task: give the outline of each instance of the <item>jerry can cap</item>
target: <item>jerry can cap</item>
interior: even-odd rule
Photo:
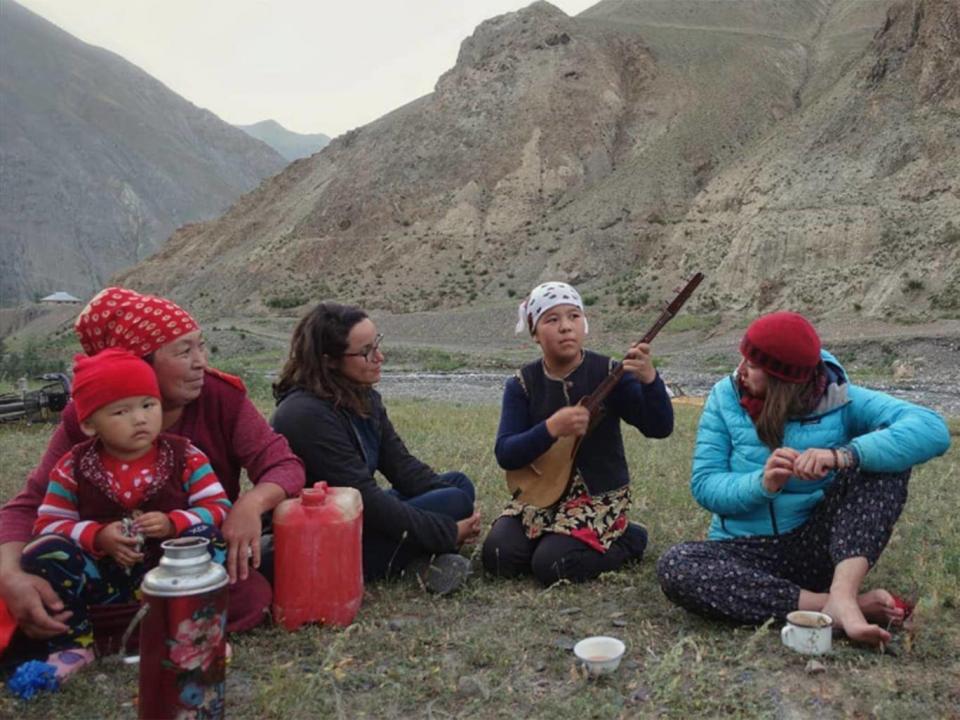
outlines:
[[[302,489],[301,501],[305,505],[315,506],[324,504],[328,490],[328,484],[323,481],[317,483],[312,487]]]

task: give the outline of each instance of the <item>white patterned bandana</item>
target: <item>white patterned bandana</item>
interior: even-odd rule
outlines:
[[[584,315],[585,332],[589,332],[582,300],[577,290],[567,283],[559,282],[546,282],[533,289],[527,299],[520,303],[518,310],[518,321],[514,331],[518,334],[526,329],[532,336],[540,318],[547,310],[559,305],[572,305],[578,308]]]

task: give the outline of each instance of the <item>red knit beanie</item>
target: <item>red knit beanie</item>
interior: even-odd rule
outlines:
[[[75,331],[85,352],[90,356],[108,347],[122,347],[140,356],[147,355],[179,337],[196,330],[200,327],[192,316],[174,303],[164,298],[141,294],[124,288],[110,287],[97,294],[81,312],[75,323]]]
[[[760,367],[768,374],[790,383],[805,383],[813,377],[820,360],[821,343],[816,331],[809,321],[800,314],[786,311],[780,311],[760,317],[749,326],[741,342],[740,349],[742,355],[752,363]]]
[[[129,351],[117,348],[110,348],[92,356],[79,355],[75,357],[72,395],[79,420],[83,421],[100,408],[123,398],[143,396],[161,397],[155,372],[149,364]]]

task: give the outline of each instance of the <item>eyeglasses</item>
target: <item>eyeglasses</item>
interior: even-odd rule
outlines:
[[[379,349],[383,339],[383,334],[378,333],[375,338],[372,344],[356,352],[344,352],[343,357],[350,357],[354,356],[358,357],[362,357],[368,362],[373,362],[373,359]]]

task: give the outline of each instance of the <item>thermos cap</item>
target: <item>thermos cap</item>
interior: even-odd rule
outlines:
[[[145,594],[162,597],[171,597],[193,595],[208,592],[224,586],[228,581],[227,573],[224,567],[212,561],[207,547],[209,542],[206,538],[196,537],[185,537],[165,541],[160,545],[164,553],[157,567],[149,571],[144,577],[142,589]]]

